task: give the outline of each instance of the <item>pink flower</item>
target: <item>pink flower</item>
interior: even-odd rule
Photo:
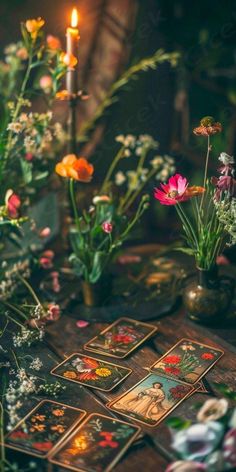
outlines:
[[[228,464],[232,467],[236,467],[236,429],[230,429],[227,433],[224,439],[223,448],[223,455],[227,464]]]
[[[10,189],[6,192],[5,199],[5,203],[7,208],[8,216],[11,218],[17,218],[19,215],[19,211],[18,211],[21,205],[21,201],[19,196],[13,192],[14,191]]]
[[[142,260],[140,256],[132,254],[125,254],[123,255],[122,255],[118,258],[118,262],[123,265],[128,264],[138,263]]]
[[[102,228],[105,233],[110,234],[112,232],[113,228],[113,227],[112,223],[108,222],[104,222],[102,225]]]
[[[175,174],[174,176],[170,177],[167,184],[161,184],[161,189],[156,188],[154,195],[156,199],[160,201],[161,204],[166,205],[175,205],[180,202],[186,201],[192,197],[202,194],[206,190],[202,187],[193,186],[188,188],[188,183],[186,178],[185,178],[179,174]]]
[[[39,84],[42,89],[46,91],[50,91],[52,86],[52,77],[49,75],[45,75],[41,77],[39,81]]]
[[[25,154],[25,160],[30,161],[28,162],[32,161],[33,157],[34,157],[32,153],[29,152]]]
[[[221,254],[218,256],[217,257],[216,261],[217,265],[229,265],[230,263],[230,261],[225,255]]]
[[[49,321],[57,321],[59,319],[61,311],[59,305],[53,303],[49,303],[48,306],[47,315],[46,319]]]
[[[45,238],[49,236],[51,233],[51,229],[48,227],[46,227],[41,230],[40,231],[39,235],[41,238]]]
[[[28,52],[26,48],[24,47],[20,47],[16,52],[16,56],[22,60],[26,60],[28,57]]]
[[[52,278],[52,288],[55,293],[59,293],[61,289],[61,288],[59,280],[59,272],[55,271],[54,272],[50,272],[52,273],[50,274]]]
[[[198,462],[190,461],[178,461],[171,464],[167,467],[166,472],[194,472],[205,471],[207,470],[207,466],[204,464]]]
[[[85,320],[79,320],[76,322],[76,326],[79,328],[84,328],[88,326],[89,324],[89,322]]]
[[[47,251],[44,251],[39,260],[39,263],[42,268],[47,269],[52,268],[53,266],[53,261],[52,263],[54,256],[54,252],[50,250],[45,250]]]
[[[230,176],[225,175],[224,177],[223,175],[218,178],[214,177],[212,178],[212,182],[216,187],[215,196],[216,200],[219,200],[222,192],[228,192],[229,196],[231,197],[235,197],[236,195],[236,179]]]

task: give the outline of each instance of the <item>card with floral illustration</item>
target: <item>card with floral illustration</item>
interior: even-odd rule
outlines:
[[[118,358],[123,358],[130,354],[135,349],[157,331],[157,328],[153,325],[152,325],[123,317],[118,320],[99,333],[98,335],[85,344],[84,349],[105,355]]]
[[[75,471],[94,472],[110,472],[118,461],[131,444],[137,437],[142,429],[136,426],[123,421],[99,414],[93,413],[83,422],[49,458],[50,462]]]
[[[75,353],[70,356],[52,370],[51,374],[95,389],[106,391],[110,391],[126,378],[132,371],[132,369],[128,368],[105,361],[79,353]]]
[[[108,408],[123,415],[152,427],[157,425],[175,408],[185,399],[191,395],[195,391],[195,387],[185,383],[156,374],[150,374],[113,401],[107,404]]]
[[[26,417],[22,419],[12,431],[5,436],[5,445],[11,448],[37,457],[46,458],[48,455],[60,442],[82,419],[86,415],[86,411],[80,409],[49,400],[44,400],[39,403]]]
[[[151,372],[159,373],[170,377],[184,381],[190,384],[196,384],[214,365],[224,354],[222,350],[211,346],[183,338],[157,361],[150,368]]]

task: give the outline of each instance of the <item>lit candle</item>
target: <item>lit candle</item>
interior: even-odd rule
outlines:
[[[67,28],[66,36],[67,38],[67,51],[68,62],[70,62],[70,58],[75,57],[77,60],[78,56],[78,44],[80,39],[78,25],[78,13],[76,9],[77,8],[73,8],[71,18],[71,26]],[[77,63],[75,66],[69,65],[68,68],[66,78],[66,88],[70,94],[77,94],[78,90],[77,81]]]

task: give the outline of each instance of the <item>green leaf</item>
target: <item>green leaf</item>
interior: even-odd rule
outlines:
[[[188,255],[192,256],[196,253],[195,252],[194,250],[190,248],[180,247],[175,247],[174,249],[175,251],[179,251]]]
[[[89,273],[89,278],[91,283],[96,283],[101,276],[104,269],[109,259],[109,255],[106,253],[101,251],[97,251],[94,255],[92,269],[90,275]]]
[[[174,417],[167,419],[165,422],[168,427],[174,429],[180,430],[188,428],[191,425],[191,421],[187,420],[184,420],[180,418],[177,417]]]
[[[23,159],[20,159],[20,163],[22,172],[23,178],[25,184],[29,184],[32,180],[32,164]]]

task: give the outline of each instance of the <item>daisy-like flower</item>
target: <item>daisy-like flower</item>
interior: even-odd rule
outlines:
[[[210,136],[218,133],[222,131],[222,127],[221,123],[217,122],[216,123],[214,118],[210,116],[205,116],[207,117],[202,118],[199,126],[193,129],[193,133],[198,136]]]
[[[203,187],[193,186],[188,188],[188,183],[186,178],[185,178],[179,174],[176,174],[169,179],[167,184],[162,184],[160,189],[156,188],[154,195],[156,199],[160,201],[161,204],[166,205],[175,205],[181,202],[186,201],[195,196],[201,195],[205,190]]]

